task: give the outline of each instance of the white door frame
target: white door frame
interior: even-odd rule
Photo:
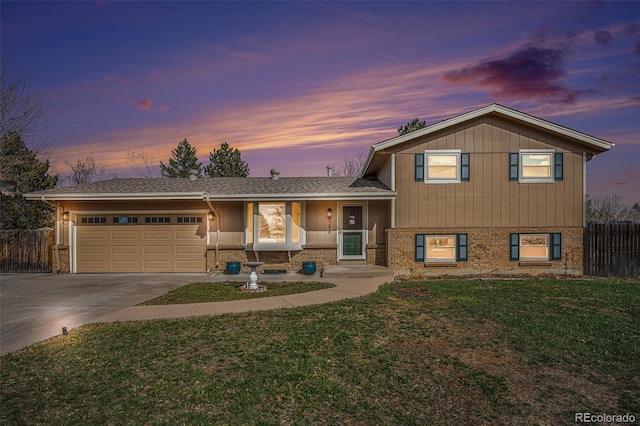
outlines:
[[[338,209],[337,226],[338,260],[366,260],[366,249],[368,238],[368,228],[367,224],[368,212],[368,203],[366,202],[338,202]],[[343,255],[343,207],[362,207],[362,230],[360,230],[362,237],[362,253],[359,255]],[[347,232],[359,232],[354,230],[350,230]]]

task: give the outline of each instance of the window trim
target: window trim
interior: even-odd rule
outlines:
[[[553,149],[521,149],[518,153],[518,183],[552,183],[555,181],[556,167],[556,151]],[[537,154],[542,155],[542,154],[549,155],[549,178],[531,177],[525,177],[523,174],[523,168],[524,166],[523,155],[533,155]]]
[[[430,184],[436,184],[461,183],[461,159],[462,153],[460,149],[455,149],[453,150],[426,150],[424,153],[424,182]],[[429,178],[429,156],[456,156],[456,178]]]
[[[464,233],[458,234],[415,234],[415,247],[414,245],[415,262],[428,263],[451,263],[464,262],[468,261],[468,234]],[[436,259],[427,257],[428,249],[428,238],[437,238],[439,237],[444,238],[449,237],[453,237],[454,247],[454,257],[445,259],[441,258]]]
[[[245,248],[256,251],[280,251],[301,250],[306,243],[305,216],[305,212],[306,206],[304,202],[300,201],[272,200],[265,200],[261,201],[253,201],[245,203],[245,240]],[[270,204],[285,203],[285,243],[260,242],[259,229],[259,210],[260,203]],[[300,242],[292,242],[294,221],[292,215],[293,209],[293,203],[300,204],[300,221],[299,226],[300,238]],[[248,216],[251,209],[253,215],[251,227],[249,224],[249,220]]]
[[[544,262],[558,260],[562,260],[562,233],[510,233],[510,261],[533,262]],[[543,236],[547,238],[547,252],[548,256],[544,258],[539,257],[535,258],[529,257],[524,259],[521,255],[521,250],[520,237],[523,236]]]

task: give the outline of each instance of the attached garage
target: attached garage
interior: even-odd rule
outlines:
[[[76,247],[75,260],[77,272],[206,272],[206,224],[205,217],[198,215],[127,215],[101,215],[79,216],[75,231]]]

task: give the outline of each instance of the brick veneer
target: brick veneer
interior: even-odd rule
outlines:
[[[535,228],[430,228],[392,229],[386,230],[387,244],[387,267],[396,270],[418,270],[421,275],[448,275],[493,274],[505,275],[520,274],[537,274],[548,273],[574,275],[583,275],[583,235],[584,231],[582,227],[537,227]],[[429,264],[424,262],[415,262],[415,234],[458,234],[465,232],[468,236],[468,261],[452,263]],[[562,260],[538,262],[510,261],[510,233],[553,233],[559,231],[562,235]]]
[[[215,246],[211,246],[207,247],[207,268],[209,271],[218,270],[224,270],[226,267],[226,262],[233,261],[258,261],[266,263],[257,270],[272,269],[283,269],[295,271],[300,270],[304,261],[316,261],[318,270],[325,265],[337,264],[337,247],[335,244],[324,246],[307,246],[304,250],[287,252],[288,251],[261,251],[257,253],[250,251],[246,251],[243,246],[239,245],[229,246],[231,245],[218,246],[218,261],[216,267],[216,250]],[[289,254],[292,258],[289,262]],[[245,272],[250,269],[245,268]]]

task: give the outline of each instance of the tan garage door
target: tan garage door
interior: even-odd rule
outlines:
[[[206,272],[206,224],[202,216],[132,216],[79,216],[76,231],[76,272]]]

